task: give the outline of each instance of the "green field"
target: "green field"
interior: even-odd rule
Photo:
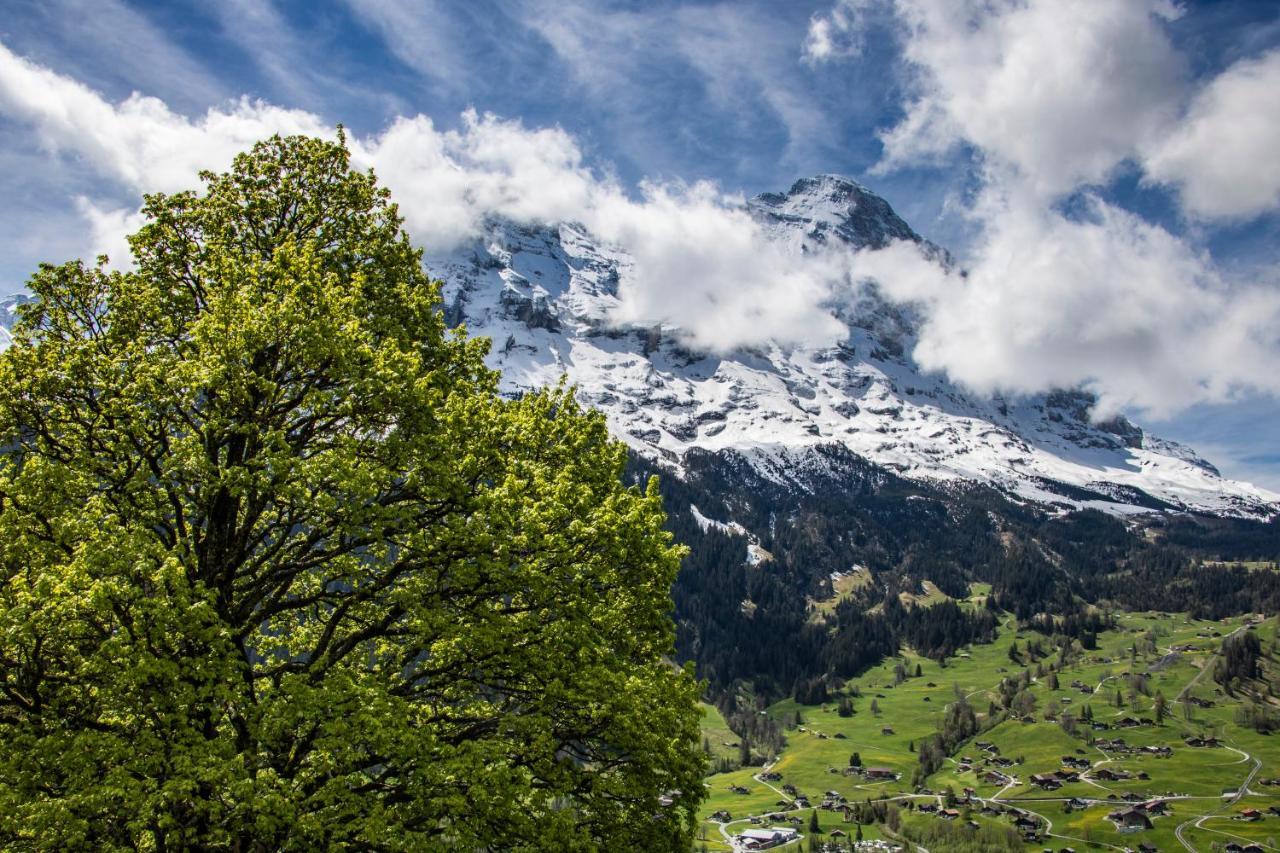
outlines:
[[[851,802],[885,798],[900,806],[904,829],[926,829],[940,819],[914,810],[918,804],[937,803],[947,787],[961,796],[967,787],[976,791],[965,816],[981,826],[1010,827],[1012,818],[982,816],[982,806],[1015,807],[1041,816],[1051,835],[1025,849],[1124,849],[1142,842],[1164,850],[1186,850],[1174,832],[1182,824],[1184,839],[1197,850],[1211,850],[1215,844],[1255,842],[1279,850],[1280,816],[1269,814],[1255,823],[1237,819],[1242,809],[1280,806],[1280,788],[1261,786],[1259,780],[1280,776],[1280,735],[1264,736],[1236,723],[1237,700],[1226,696],[1203,668],[1212,665],[1223,638],[1236,630],[1256,630],[1266,655],[1265,676],[1280,685],[1280,664],[1274,657],[1275,619],[1247,629],[1242,618],[1213,623],[1170,614],[1121,614],[1117,628],[1099,636],[1096,650],[1085,651],[1057,673],[1058,689],[1050,689],[1049,676],[1034,678],[1027,691],[1036,699],[1032,720],[1001,719],[961,745],[923,785],[932,795],[912,788],[918,745],[939,729],[945,708],[963,694],[987,727],[990,702],[999,703],[999,681],[1037,667],[1011,661],[1008,648],[1016,637],[1020,650],[1037,634],[1017,632],[1011,619],[995,644],[972,647],[943,664],[904,652],[847,683],[844,692],[855,693],[853,717],[839,717],[835,700],[823,706],[797,706],[793,700],[778,701],[767,712],[781,723],[799,711],[802,721],[787,733],[787,745],[769,771],[781,774],[781,781],[763,782],[757,767],[709,776],[703,828],[707,850],[728,850],[724,837],[750,826],[749,816],[783,811],[804,821],[798,828],[807,837],[810,810],[788,811],[792,797],[779,790],[787,783],[818,805],[827,791],[837,792]],[[1074,735],[1044,718],[1051,702],[1077,716],[1087,704],[1095,722],[1113,727],[1092,733],[1095,739],[1123,738],[1129,748],[1169,746],[1172,756],[1137,754],[1088,743],[1088,726],[1078,725]],[[1171,798],[1169,816],[1154,817],[1152,828],[1122,835],[1108,818],[1126,795]],[[1047,792],[1029,782],[1031,775],[1059,771],[1063,755],[1090,760],[1089,777],[1104,769],[1128,775],[1127,779],[1086,778]],[[959,767],[959,758],[970,757],[979,771],[987,754],[976,747],[977,740],[994,744],[1002,758],[1013,760],[1011,784],[989,784]],[[864,766],[889,768],[901,774],[897,780],[871,781],[845,772],[855,751]],[[1169,701],[1164,724],[1117,728],[1123,717],[1153,718],[1157,691]],[[852,837],[855,827],[838,811],[819,811],[823,837],[836,828]],[[707,714],[709,740],[727,742],[719,714]],[[1218,747],[1191,748],[1183,738],[1208,734],[1220,739]],[[894,667],[901,660],[911,674],[919,663],[922,675],[894,685]],[[1129,673],[1147,673],[1147,694],[1127,690]],[[862,826],[865,839],[878,838],[884,826]],[[1232,796],[1248,776],[1254,781],[1237,803]],[[1214,703],[1202,708],[1177,700],[1180,695]],[[709,818],[722,809],[733,818],[726,826]],[[1087,801],[1086,807],[1066,811],[1071,797]],[[1047,669],[1056,657],[1051,654],[1040,661]],[[808,849],[808,838],[789,847]]]

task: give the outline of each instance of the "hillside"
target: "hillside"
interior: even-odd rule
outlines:
[[[1214,623],[1161,612],[1121,613],[1091,651],[1069,643],[1057,648],[1008,621],[998,644],[970,646],[943,666],[909,650],[847,683],[822,704],[802,705],[790,700],[769,705],[766,712],[786,734],[783,749],[757,751],[757,766],[710,776],[703,828],[708,850],[727,849],[725,838],[753,825],[749,816],[782,815],[762,824],[795,826],[804,835],[843,845],[860,827],[864,838],[909,838],[931,850],[1058,849],[1067,846],[1136,849],[1140,842],[1159,850],[1210,850],[1214,843],[1267,843],[1276,836],[1280,751],[1269,734],[1280,718],[1280,705],[1270,694],[1280,683],[1275,620],[1233,619]],[[1215,681],[1224,643],[1248,632],[1257,636],[1264,653],[1257,679]],[[1145,802],[1150,827],[1120,832],[1124,813]],[[950,726],[955,739],[937,752],[936,771],[924,766],[923,754]],[[947,723],[963,717],[972,714],[969,729]],[[821,829],[815,834],[807,828],[816,809]],[[1248,808],[1263,814],[1256,822],[1241,818]],[[1207,747],[1195,738],[1213,738]]]

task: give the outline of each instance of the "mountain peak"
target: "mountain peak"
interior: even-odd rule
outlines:
[[[794,237],[800,232],[812,243],[825,244],[832,237],[852,248],[880,248],[896,240],[923,242],[921,237],[897,214],[886,200],[858,182],[837,174],[821,174],[797,180],[787,193],[762,193],[751,200],[748,206],[767,227],[782,236]]]

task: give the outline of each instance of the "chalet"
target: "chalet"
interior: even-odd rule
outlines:
[[[1154,746],[1149,746],[1141,747],[1140,752],[1147,754],[1163,757],[1168,757],[1172,755],[1172,748],[1166,745]]]
[[[1121,811],[1113,812],[1107,816],[1116,826],[1117,830],[1122,833],[1127,833],[1148,830],[1152,828],[1152,823],[1150,818],[1143,809],[1132,808]]]
[[[712,821],[725,822],[731,821],[732,817],[729,811],[721,809],[713,813],[710,817]]]
[[[842,838],[847,837],[847,833],[839,828],[832,830],[828,835],[833,838]]]
[[[1190,747],[1197,748],[1215,747],[1219,746],[1219,740],[1215,737],[1203,737],[1193,736],[1185,740],[1186,745]]]
[[[782,786],[782,791],[787,794],[794,796],[798,793],[797,789],[792,783],[787,783]]]
[[[1015,764],[1014,760],[1004,757],[997,757],[992,759],[992,763],[1001,767],[1009,767]]]
[[[836,739],[847,739],[847,736],[841,732],[837,732],[832,736]]]
[[[1000,752],[999,748],[994,743],[983,741],[975,741],[975,746],[980,749],[987,752],[992,755],[998,755]]]
[[[892,726],[884,726],[881,730],[881,734],[886,736],[895,734],[894,730]]]
[[[1156,846],[1143,842],[1138,845],[1137,849],[1138,853],[1159,853],[1158,849]]]
[[[730,792],[741,795],[745,795],[750,793],[750,790],[742,786],[738,785],[730,785],[729,788]]]
[[[863,776],[868,780],[897,780],[898,774],[890,768],[880,767],[866,767],[863,771]]]
[[[1153,799],[1145,802],[1138,806],[1151,815],[1167,815],[1169,807],[1169,802],[1165,800]]]
[[[759,778],[764,781],[781,781],[782,777],[781,773],[774,771],[760,773]]]
[[[1064,770],[1060,769],[1051,774],[1057,780],[1062,783],[1074,782],[1079,781],[1080,774],[1072,770]]]
[[[1263,853],[1264,849],[1262,846],[1256,843],[1251,843],[1247,845],[1242,845],[1236,842],[1228,842],[1223,849],[1229,853]]]
[[[994,785],[1005,785],[1010,783],[1013,779],[1005,774],[994,770],[988,770],[981,774],[979,778],[986,783]]]
[[[943,809],[938,812],[939,817],[945,820],[954,820],[960,817],[961,813],[957,810],[953,808],[946,808],[948,809]]]
[[[1237,819],[1250,822],[1259,821],[1263,819],[1263,815],[1257,808],[1247,808],[1241,811]]]
[[[1071,756],[1062,756],[1061,763],[1066,766],[1081,770],[1088,770],[1091,766],[1091,762],[1086,758],[1082,758]]]
[[[1061,787],[1061,782],[1051,774],[1033,774],[1030,778],[1030,782],[1044,790],[1056,790]]]
[[[745,830],[737,836],[741,849],[748,850],[762,850],[774,848],[788,843],[795,840],[799,837],[795,829],[788,827],[771,827],[766,829],[753,829]]]
[[[1141,721],[1135,717],[1126,716],[1116,721],[1116,725],[1122,728],[1131,728],[1141,725]]]
[[[1041,831],[1039,823],[1033,819],[1026,816],[1020,816],[1015,819],[1014,824],[1015,829],[1019,832],[1026,841],[1035,841],[1039,839]]]
[[[1211,700],[1193,696],[1186,699],[1187,702],[1198,707],[1205,708],[1213,707],[1215,703]]]
[[[924,813],[937,813],[939,810],[939,806],[935,803],[927,803],[927,802],[918,806],[918,811]]]
[[[1088,806],[1088,802],[1082,798],[1074,797],[1069,800],[1068,803],[1072,808],[1077,810],[1087,808]]]
[[[1000,815],[1001,811],[989,805],[984,805],[980,812],[985,816],[992,817],[996,817]]]
[[[1132,776],[1128,771],[1118,770],[1113,770],[1105,767],[1094,772],[1095,778],[1107,781],[1120,781],[1128,779]]]

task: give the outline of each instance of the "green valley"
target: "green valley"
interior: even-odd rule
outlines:
[[[1264,733],[1274,727],[1280,704],[1273,695],[1280,683],[1276,620],[1249,616],[1206,622],[1179,613],[1114,613],[1114,627],[1098,635],[1095,649],[1018,627],[1017,619],[1006,615],[995,643],[969,646],[943,662],[904,651],[838,686],[821,705],[799,705],[792,698],[757,709],[785,733],[785,745],[778,753],[752,756],[762,764],[710,775],[695,850],[731,850],[741,832],[789,826],[800,836],[781,849],[874,849],[870,842],[880,838],[914,850],[1228,849],[1227,844],[1280,850],[1280,786],[1280,741]],[[1241,643],[1250,634],[1260,650],[1256,677],[1241,680],[1224,671],[1223,645]],[[722,715],[712,712],[704,719],[714,755],[726,755]],[[979,607],[977,588],[965,606]],[[735,698],[740,707],[753,699],[744,693]]]

